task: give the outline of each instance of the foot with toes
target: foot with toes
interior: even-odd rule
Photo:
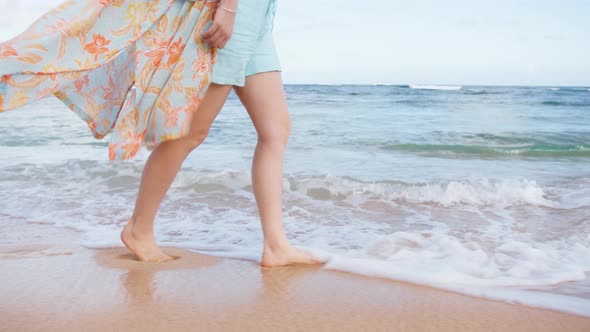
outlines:
[[[130,251],[136,256],[139,261],[158,263],[170,261],[174,260],[174,258],[164,253],[156,244],[153,234],[142,234],[135,229],[133,220],[130,220],[121,233],[121,240]]]
[[[266,267],[277,267],[298,264],[321,264],[326,263],[308,252],[290,245],[286,245],[278,249],[271,249],[265,245],[261,262],[261,266]]]

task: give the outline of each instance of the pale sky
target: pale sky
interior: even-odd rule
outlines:
[[[283,70],[284,83],[359,84],[408,84],[557,85],[590,85],[590,1],[586,0],[415,0],[409,1],[387,0],[360,1],[342,0],[278,0],[275,27],[275,37]],[[21,31],[37,17],[62,0],[0,0],[0,40],[9,39]]]

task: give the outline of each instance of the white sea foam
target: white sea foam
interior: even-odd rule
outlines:
[[[435,85],[410,85],[410,88],[414,89],[418,89],[437,90],[459,90],[463,87],[461,86],[455,86]]]
[[[322,178],[307,178],[291,179],[289,185],[283,189],[304,193],[318,199],[333,199],[337,197],[375,199],[390,201],[403,201],[411,203],[432,203],[447,206],[460,204],[475,205],[494,205],[507,206],[525,204],[548,206],[556,206],[556,202],[548,200],[542,187],[535,182],[524,179],[509,179],[498,181],[494,181],[487,179],[479,179],[468,181],[455,181],[434,183],[414,184],[399,182],[362,182],[347,178],[336,178],[332,177]]]
[[[578,297],[530,290],[525,290],[512,287],[472,285],[462,284],[460,280],[465,280],[465,276],[447,271],[441,275],[439,270],[435,270],[439,263],[434,267],[428,267],[429,261],[417,261],[418,270],[407,270],[405,266],[396,266],[397,261],[387,265],[380,261],[366,259],[350,258],[339,255],[330,256],[325,268],[371,276],[386,278],[445,289],[465,294],[514,303],[518,303],[535,307],[547,308],[571,313],[590,317],[590,300]]]

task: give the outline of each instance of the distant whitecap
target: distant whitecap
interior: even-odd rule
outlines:
[[[419,89],[438,90],[459,90],[463,87],[461,86],[455,86],[435,85],[410,85],[410,88],[415,89]]]

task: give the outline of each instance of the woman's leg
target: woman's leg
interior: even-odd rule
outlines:
[[[290,120],[280,71],[271,71],[248,76],[244,87],[235,86],[234,89],[250,116],[258,134],[258,140],[255,151],[252,167],[252,175],[253,189],[261,220],[264,237],[264,245],[261,266],[280,266],[295,263],[320,263],[312,255],[290,245],[284,231],[282,220],[282,192],[283,158],[290,131]]]
[[[154,236],[154,221],[160,205],[165,195],[188,154],[202,143],[208,134],[211,125],[224,104],[231,89],[231,85],[220,85],[211,83],[199,108],[193,115],[189,134],[182,138],[166,141],[159,144],[149,157],[144,168],[133,215],[121,234],[122,241],[141,261],[158,262],[167,261],[173,259],[161,251],[156,244]]]

